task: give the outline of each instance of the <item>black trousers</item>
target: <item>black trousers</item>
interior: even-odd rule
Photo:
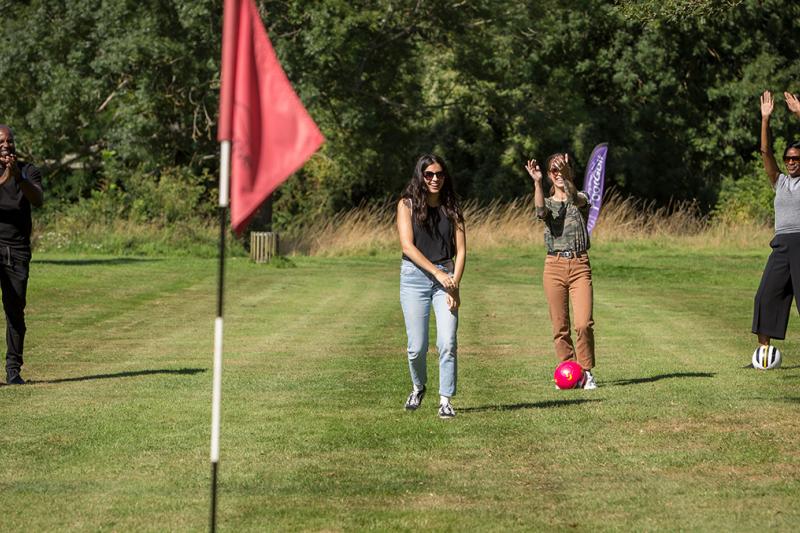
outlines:
[[[26,329],[24,313],[31,255],[29,250],[16,250],[0,245],[0,288],[2,292],[2,300],[6,321],[6,340],[7,344],[6,365],[6,373],[11,373],[20,369],[23,364],[24,341]]]
[[[800,233],[776,235],[770,243],[772,250],[763,273],[759,288],[755,296],[752,332],[758,334],[781,340],[785,338],[793,296],[800,312]]]

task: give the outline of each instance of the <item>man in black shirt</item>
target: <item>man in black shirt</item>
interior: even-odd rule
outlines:
[[[31,206],[40,207],[43,202],[43,192],[40,171],[32,165],[17,160],[13,131],[8,126],[0,124],[0,288],[2,292],[2,301],[6,319],[6,340],[7,344],[6,365],[6,382],[10,385],[20,385],[25,383],[20,374],[23,361],[24,337],[26,332],[24,313],[31,255],[30,238],[32,226],[31,215]]]

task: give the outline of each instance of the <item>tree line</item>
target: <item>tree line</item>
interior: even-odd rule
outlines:
[[[286,73],[327,139],[321,151],[275,195],[274,218],[282,227],[364,203],[396,196],[408,179],[418,154],[432,151],[445,157],[456,177],[459,195],[476,200],[510,199],[531,192],[523,167],[526,158],[541,158],[557,150],[571,151],[581,167],[596,143],[609,142],[608,183],[621,192],[661,204],[695,198],[704,209],[712,209],[724,180],[735,180],[752,165],[759,127],[758,95],[764,90],[800,92],[796,39],[800,25],[800,4],[790,0],[621,0],[615,3],[599,0],[255,0]],[[204,187],[214,189],[218,163],[215,130],[218,99],[222,0],[0,0],[6,20],[1,29],[5,53],[0,56],[0,89],[4,97],[2,121],[15,128],[21,152],[44,169],[48,196],[69,203],[136,180],[153,180],[164,174],[206,176]],[[777,138],[792,139],[800,128],[780,109],[771,123]]]

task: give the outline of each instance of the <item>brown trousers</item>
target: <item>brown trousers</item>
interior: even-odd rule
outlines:
[[[544,292],[548,301],[556,355],[561,361],[575,359],[586,371],[595,367],[593,305],[593,292],[591,266],[587,255],[569,259],[563,257],[547,255],[543,275]],[[573,307],[576,341],[574,345],[570,334],[570,299]]]

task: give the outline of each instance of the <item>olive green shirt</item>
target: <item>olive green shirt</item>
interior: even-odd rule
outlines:
[[[591,206],[585,193],[578,191],[578,195],[586,201],[585,205],[579,208],[571,201],[559,202],[549,198],[545,198],[545,206],[536,210],[537,216],[545,222],[544,240],[548,252],[556,252],[567,251],[582,252],[590,249],[590,240],[586,225],[589,211]]]

